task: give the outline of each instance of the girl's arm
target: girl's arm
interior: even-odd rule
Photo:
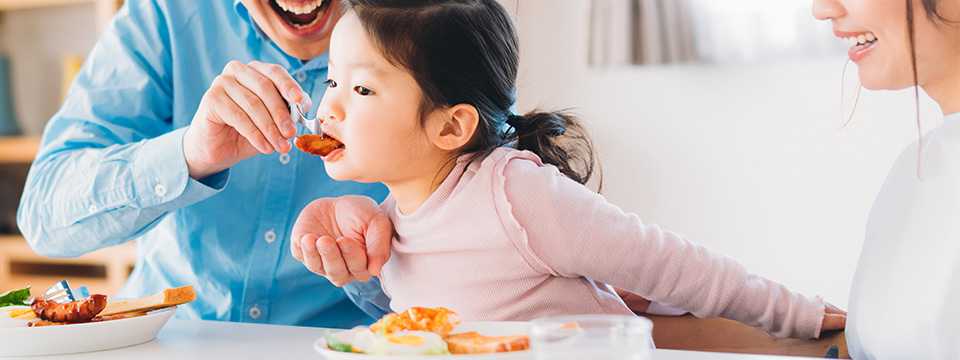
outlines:
[[[530,155],[518,152],[502,161],[504,182],[502,203],[497,205],[509,209],[514,219],[504,219],[505,225],[514,220],[523,230],[527,238],[517,240],[518,249],[527,249],[534,263],[556,276],[584,277],[610,284],[670,307],[685,310],[703,318],[721,316],[762,328],[775,337],[818,337],[826,310],[820,297],[809,298],[791,291],[782,285],[746,271],[741,263],[707,247],[690,241],[679,235],[652,225],[643,224],[636,215],[625,213],[585,187],[563,176],[553,166],[542,166]]]

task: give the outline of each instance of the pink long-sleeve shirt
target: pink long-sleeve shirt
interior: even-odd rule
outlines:
[[[381,273],[382,286],[391,300],[390,307],[397,312],[413,306],[432,307],[442,306],[457,312],[467,321],[525,321],[547,316],[574,314],[632,314],[610,286],[621,288],[674,308],[686,310],[701,318],[724,317],[759,327],[776,337],[818,337],[825,308],[820,298],[808,298],[760,276],[748,273],[740,262],[655,225],[642,223],[635,214],[627,214],[584,186],[563,176],[554,165],[544,165],[534,153],[501,147],[482,160],[469,161],[462,156],[453,171],[423,205],[411,214],[400,214],[392,195],[381,205],[393,221],[398,237],[392,242],[392,254]]]

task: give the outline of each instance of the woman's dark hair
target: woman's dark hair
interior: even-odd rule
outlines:
[[[584,185],[590,179],[597,161],[593,143],[577,118],[564,112],[531,112],[524,115],[514,115],[510,110],[515,101],[515,88],[519,59],[517,34],[508,13],[497,0],[344,0],[346,11],[354,11],[365,30],[388,61],[411,72],[424,94],[420,105],[421,126],[430,112],[459,104],[468,104],[476,108],[480,117],[476,131],[471,140],[457,154],[472,154],[476,157],[484,156],[499,146],[510,146],[535,153],[545,162],[556,166],[566,176]]]
[[[905,0],[908,37],[912,73],[914,85],[916,106],[916,120],[918,132],[918,170],[917,168],[918,178],[920,175],[920,162],[922,158],[922,132],[920,120],[919,88],[916,49],[915,42],[914,7],[913,0]],[[938,0],[920,0],[927,18],[933,22],[948,23],[952,22],[941,15],[937,10]]]

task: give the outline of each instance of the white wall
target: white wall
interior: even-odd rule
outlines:
[[[521,72],[518,95],[521,112],[540,106],[573,109],[586,118],[597,142],[604,169],[604,194],[609,201],[639,215],[645,222],[657,224],[737,258],[751,270],[808,295],[822,295],[826,300],[845,308],[870,206],[890,165],[905,145],[918,139],[913,91],[873,92],[863,90],[851,123],[841,130],[841,71],[845,60],[844,53],[827,58],[803,58],[764,63],[715,65],[708,64],[592,69],[586,67],[587,1],[578,0],[522,0],[504,1],[516,15],[521,38]],[[923,117],[939,121],[939,111],[930,100],[920,98]],[[849,111],[856,88],[848,81],[845,105]],[[851,63],[846,75],[855,82],[857,68]],[[934,122],[924,120],[925,130]]]

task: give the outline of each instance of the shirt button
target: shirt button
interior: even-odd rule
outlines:
[[[251,318],[255,319],[259,318],[261,314],[261,310],[256,306],[258,305],[254,305],[249,311],[249,314]]]
[[[157,184],[154,189],[156,194],[161,197],[165,195],[167,191],[166,187],[162,184]]]
[[[306,81],[307,77],[307,74],[304,72],[300,72],[296,74],[296,77],[299,82],[303,82]]]
[[[264,238],[266,242],[271,243],[276,240],[276,234],[274,230],[272,229],[265,233]]]
[[[290,160],[290,156],[289,153],[281,153],[279,157],[279,161],[284,165],[288,164]]]
[[[88,209],[90,213],[95,213],[98,209],[99,208],[95,205],[90,205],[89,209]]]

